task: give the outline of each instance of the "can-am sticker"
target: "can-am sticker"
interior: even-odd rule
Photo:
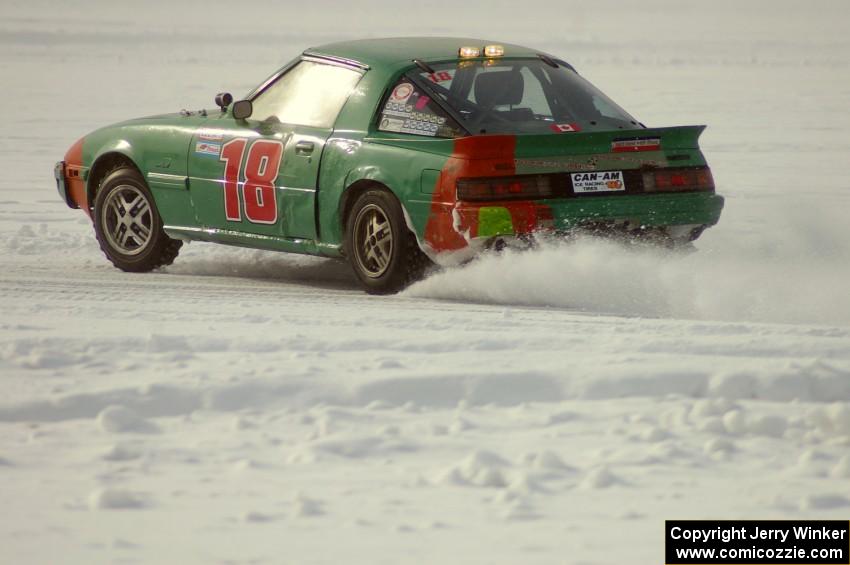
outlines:
[[[574,193],[616,192],[625,190],[625,183],[623,177],[622,171],[608,171],[606,172],[586,172],[572,173],[571,176]]]

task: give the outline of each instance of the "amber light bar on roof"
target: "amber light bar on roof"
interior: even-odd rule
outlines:
[[[488,45],[484,47],[484,57],[499,57],[504,55],[504,47],[500,45]]]
[[[459,57],[464,58],[471,58],[480,57],[482,54],[482,50],[480,47],[468,46],[463,46],[459,48],[458,53]],[[488,45],[483,47],[483,55],[486,57],[499,57],[504,55],[504,47],[500,45]]]

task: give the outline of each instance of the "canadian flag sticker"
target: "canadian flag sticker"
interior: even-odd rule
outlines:
[[[559,133],[572,132],[578,132],[582,130],[577,124],[571,123],[565,123],[563,124],[553,124],[549,127],[554,131]]]

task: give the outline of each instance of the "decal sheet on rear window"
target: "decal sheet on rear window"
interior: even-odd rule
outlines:
[[[402,78],[392,89],[382,107],[378,122],[379,131],[413,134],[433,137],[452,138],[461,136],[462,132],[453,119],[444,112],[432,98],[423,92],[408,79]]]

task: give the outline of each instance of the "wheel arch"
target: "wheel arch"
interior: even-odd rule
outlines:
[[[343,229],[345,233],[343,241],[343,255],[349,260],[358,278],[369,294],[384,294],[395,293],[422,277],[430,262],[423,250],[403,200],[385,184],[374,180],[363,179],[348,186],[344,193],[347,197],[341,203],[341,210],[344,210]],[[373,254],[367,247],[379,248],[377,231],[370,235],[361,231],[359,223],[349,224],[348,219],[357,210],[357,221],[360,222],[360,213],[367,207],[376,207],[384,217],[384,225],[393,236],[392,245],[389,252],[384,247],[380,254]],[[367,265],[379,255],[387,259],[384,265],[377,264],[378,272]],[[357,204],[358,200],[363,203],[363,207]]]
[[[345,236],[349,214],[354,204],[361,195],[369,190],[376,189],[385,191],[391,194],[401,203],[397,195],[384,183],[374,179],[364,178],[355,181],[348,185],[341,195],[339,207],[340,225],[340,229],[344,238]]]
[[[347,236],[347,225],[349,213],[360,195],[372,189],[382,190],[392,195],[400,206],[406,227],[413,236],[419,249],[430,257],[428,246],[424,244],[411,217],[410,211],[406,205],[404,199],[386,183],[372,178],[361,178],[348,185],[341,195],[339,203],[339,227],[341,234],[342,248],[345,249],[345,243]]]
[[[141,170],[132,157],[123,152],[116,150],[109,150],[102,153],[94,160],[88,175],[87,184],[87,195],[89,206],[93,208],[98,189],[102,181],[111,171],[124,167],[132,168],[141,174]]]

